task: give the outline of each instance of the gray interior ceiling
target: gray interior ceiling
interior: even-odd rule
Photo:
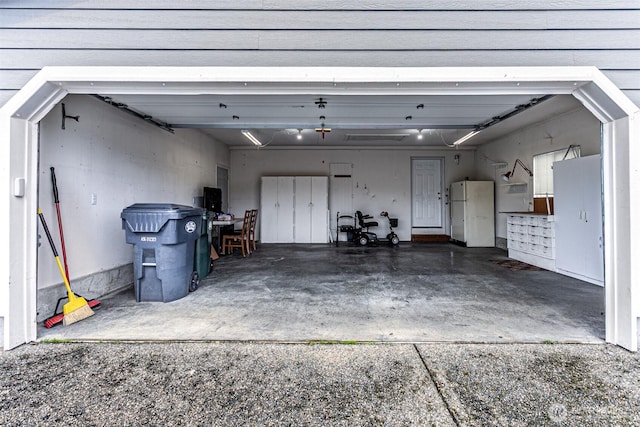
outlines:
[[[240,133],[243,128],[249,130],[266,146],[444,146],[449,145],[478,126],[515,110],[533,100],[544,95],[481,95],[401,96],[335,95],[325,96],[321,94],[295,95],[129,95],[112,96],[113,102],[125,104],[128,108],[166,123],[172,128],[200,128],[218,140],[232,146],[251,146],[250,142]],[[487,128],[465,143],[465,146],[481,145],[518,129],[581,106],[571,95],[554,97]],[[332,130],[323,134],[321,128]]]

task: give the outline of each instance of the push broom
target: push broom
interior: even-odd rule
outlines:
[[[64,282],[67,292],[69,301],[63,306],[63,312],[64,316],[63,321],[63,325],[68,325],[84,319],[93,315],[94,313],[84,298],[76,296],[71,289],[68,279],[65,273],[57,251],[55,245],[48,228],[43,214],[40,208],[38,208],[38,215],[48,239],[56,261],[59,270]]]

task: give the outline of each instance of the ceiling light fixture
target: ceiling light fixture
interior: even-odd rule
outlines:
[[[472,131],[460,138],[454,142],[453,141],[453,145],[459,145],[463,143],[469,139],[476,135],[481,131],[479,130],[474,130]]]
[[[512,170],[502,175],[503,180],[508,182],[514,174],[516,168],[518,164],[528,173],[530,177],[534,176],[530,169],[526,167],[523,163],[523,162],[518,159],[516,159],[516,160],[512,169]]]
[[[253,135],[247,130],[241,130],[241,133],[255,145],[258,146],[262,146],[263,144]]]
[[[324,127],[326,126],[322,122],[321,127],[315,128],[315,131],[322,134],[321,135],[323,140],[325,139],[325,134],[331,132],[331,128]]]

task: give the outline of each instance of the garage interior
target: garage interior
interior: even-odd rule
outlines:
[[[414,341],[591,341],[604,339],[604,288],[557,272],[543,270],[509,270],[493,261],[507,259],[509,213],[533,211],[533,156],[579,146],[581,157],[601,154],[601,123],[571,95],[530,94],[532,89],[511,95],[391,95],[340,96],[330,89],[325,92],[298,90],[292,95],[192,94],[176,93],[124,95],[104,93],[65,96],[39,123],[38,202],[51,222],[55,217],[48,169],[55,166],[63,212],[72,286],[78,294],[105,299],[102,314],[66,328],[38,332],[38,337],[75,337],[85,339],[186,339]],[[228,173],[226,210],[235,214],[261,206],[260,181],[265,176],[329,176],[328,242],[319,244],[259,243],[258,251],[244,258],[236,254],[219,258],[199,290],[173,303],[132,303],[132,248],[125,243],[120,216],[123,208],[137,202],[170,202],[187,205],[199,204],[203,187],[220,187],[221,171]],[[452,224],[447,191],[451,183],[469,180],[494,181],[495,245],[484,249],[428,241],[448,241]],[[385,210],[398,221],[399,247],[374,246],[356,247],[345,241],[335,247],[337,210],[331,192],[331,179],[348,166],[352,185],[346,212],[361,210],[381,223],[374,231],[383,236],[386,228],[378,213]],[[436,224],[417,224],[412,161],[426,159],[439,161]],[[62,290],[57,267],[46,245],[39,246],[37,266],[37,321],[49,317]],[[245,336],[214,327],[193,328],[195,337],[185,332],[223,303],[238,311],[219,318],[223,324],[244,324]],[[381,304],[366,316],[357,315],[359,335],[348,333],[354,319],[342,318],[344,329],[330,327],[337,314],[353,307],[371,307],[376,297]],[[283,322],[259,316],[261,310],[276,316],[287,311],[298,321]],[[249,130],[261,141],[260,146],[247,140],[241,131]],[[170,319],[173,328],[157,327],[161,320]],[[125,322],[119,327],[108,319],[114,315]],[[262,216],[257,233],[269,225]],[[500,179],[508,171],[512,175],[509,183]],[[398,327],[379,328],[389,320]],[[459,139],[472,133],[472,137],[458,144]],[[312,316],[314,306],[324,306]]]
[[[211,308],[200,315],[216,332],[197,332],[192,339],[371,340],[411,341],[466,340],[580,341],[604,338],[603,289],[556,274],[521,271],[510,276],[498,266],[487,276],[477,257],[487,262],[507,255],[501,251],[406,243],[413,241],[449,241],[448,185],[465,179],[495,181],[498,246],[506,247],[506,212],[532,210],[532,180],[523,169],[515,169],[514,179],[508,183],[499,179],[518,158],[532,169],[532,155],[579,145],[583,156],[600,153],[599,122],[572,97],[561,96],[535,103],[541,96],[340,97],[317,94],[301,96],[214,96],[136,95],[108,97],[72,96],[65,99],[41,122],[40,204],[49,206],[49,167],[56,166],[65,221],[74,225],[66,233],[73,287],[82,295],[116,291],[131,285],[130,267],[131,247],[125,243],[118,214],[129,204],[143,202],[196,204],[202,187],[218,187],[218,167],[229,171],[227,212],[238,214],[261,205],[259,185],[261,176],[328,176],[332,165],[352,165],[353,202],[347,213],[357,209],[376,217],[381,226],[375,231],[384,236],[386,226],[377,213],[386,210],[400,221],[397,231],[403,244],[391,252],[385,247],[310,250],[290,244],[285,250],[265,244],[262,265],[256,269],[258,253],[233,263],[226,257],[216,262],[210,279],[204,282],[213,294],[205,298],[205,288],[193,294],[190,303]],[[437,192],[443,194],[436,224],[413,228],[411,160],[417,158],[442,159],[442,182]],[[105,333],[112,339],[180,339],[193,325],[193,307],[161,316],[178,325],[171,336],[165,327],[162,332],[134,327],[128,314],[122,329]],[[51,315],[52,296],[60,294],[59,274],[51,256],[40,249],[38,275],[40,284],[39,321]],[[518,302],[491,301],[504,290],[504,280],[521,299],[529,292],[521,286],[546,289],[545,304],[532,300],[520,316],[507,315],[501,305],[511,314]],[[103,339],[107,323],[103,314],[76,327],[53,330],[54,336]],[[402,326],[383,335],[367,331],[399,309],[391,301],[423,302],[414,315],[393,320]],[[379,290],[380,281],[390,302],[386,309],[333,323],[337,312],[353,312],[356,306],[369,304]],[[259,305],[276,291],[278,306],[271,311],[292,321],[278,322],[254,315],[262,311]],[[299,288],[322,295],[326,309],[310,316],[312,303],[300,304]],[[584,330],[571,330],[577,319],[552,320],[567,313],[568,291],[577,305],[568,311],[583,320]],[[222,332],[216,319],[223,312],[222,319],[239,318],[237,335]],[[403,257],[427,268],[418,275],[402,271]],[[326,325],[318,330],[293,320],[299,313],[309,317],[312,325]],[[256,148],[240,131],[249,129],[264,145]],[[335,216],[342,207],[330,207],[331,239],[335,239]],[[279,277],[296,267],[290,280],[271,281],[264,270]],[[458,146],[452,143],[477,128],[483,131]],[[446,278],[437,276],[443,262],[450,267]],[[135,316],[145,324],[158,324],[137,311]],[[220,312],[218,300],[237,303]],[[340,325],[362,324],[353,331],[342,331]],[[260,228],[277,226],[261,216]],[[482,302],[474,311],[470,291]],[[538,319],[531,327],[522,327],[525,318]],[[236,275],[220,281],[229,267]],[[299,257],[298,251],[305,256],[292,266],[287,261]],[[79,115],[78,120],[62,116],[62,102],[67,116]],[[223,284],[229,295],[215,292]],[[90,245],[78,244],[93,234]],[[564,310],[553,306],[553,300],[565,305]],[[554,290],[547,288],[549,280],[556,284]],[[351,309],[338,301],[351,301]],[[330,265],[339,267],[326,275]],[[163,313],[162,307],[150,311]]]

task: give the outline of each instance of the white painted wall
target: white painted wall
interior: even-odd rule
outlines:
[[[409,241],[411,237],[411,157],[422,157],[444,158],[444,181],[447,187],[452,182],[466,178],[475,179],[475,154],[474,150],[430,149],[338,149],[334,148],[320,149],[235,149],[231,148],[230,190],[230,211],[237,214],[247,209],[260,207],[260,177],[271,175],[318,175],[329,176],[329,164],[334,163],[350,163],[354,164],[352,177],[354,195],[353,208],[373,215],[380,222],[380,227],[370,230],[381,235],[386,234],[387,226],[379,217],[379,213],[384,210],[388,211],[391,217],[399,217],[399,226],[396,230],[401,240]],[[454,162],[454,154],[460,154],[460,165]],[[449,213],[448,209],[445,214],[447,225]]]
[[[581,155],[586,156],[601,153],[601,137],[600,122],[588,111],[582,107],[538,123],[522,128],[495,141],[484,145],[478,149],[477,156],[476,170],[481,179],[491,179],[496,181],[496,237],[506,238],[507,215],[499,212],[518,211],[527,211],[532,209],[532,182],[520,166],[516,169],[515,176],[510,182],[528,182],[526,192],[518,192],[518,188],[508,186],[501,179],[501,175],[511,170],[516,159],[520,159],[527,167],[533,170],[533,155],[565,148],[572,144],[581,145]],[[497,161],[508,163],[508,167],[497,169],[491,164]]]
[[[194,196],[201,195],[203,186],[216,186],[216,164],[229,165],[228,147],[197,130],[177,130],[173,135],[89,96],[70,96],[64,99],[67,115],[80,115],[79,124],[72,120],[66,120],[66,130],[61,130],[61,105],[56,106],[41,123],[39,182],[39,201],[55,240],[59,243],[50,172],[50,166],[55,167],[58,185],[71,280],[132,262],[132,246],[125,243],[125,232],[121,228],[120,214],[123,208],[138,202],[165,202],[192,205]],[[42,235],[38,266],[38,287],[42,289],[62,282],[46,238]],[[91,205],[91,194],[97,195],[97,205]]]

